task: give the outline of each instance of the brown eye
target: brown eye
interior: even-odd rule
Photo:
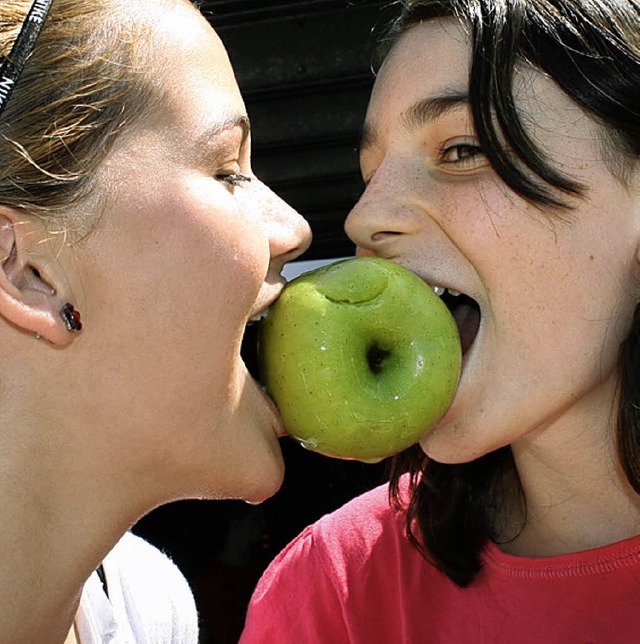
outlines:
[[[464,163],[468,163],[484,156],[480,147],[468,144],[457,144],[449,147],[443,151],[442,160],[447,163],[459,164]]]

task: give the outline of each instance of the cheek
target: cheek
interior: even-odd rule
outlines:
[[[173,232],[163,228],[164,238],[160,242],[175,258],[175,264],[182,264],[185,287],[199,285],[202,298],[208,292],[218,300],[215,304],[236,303],[247,298],[246,307],[251,307],[267,271],[269,260],[269,246],[260,224],[246,209],[240,207],[238,200],[210,180],[204,180],[191,190],[191,198],[188,202],[177,204],[174,209],[182,220]]]
[[[230,195],[219,195],[206,191],[194,195],[192,190],[190,199],[172,199],[169,194],[159,201],[157,209],[149,210],[146,222],[138,212],[138,224],[134,229],[124,221],[117,226],[127,233],[118,240],[119,260],[115,260],[111,244],[102,254],[112,262],[118,262],[111,281],[110,296],[119,313],[123,337],[132,335],[130,330],[144,324],[146,337],[154,339],[162,345],[189,348],[195,343],[223,358],[225,342],[229,351],[234,352],[229,343],[237,343],[242,336],[246,320],[262,285],[268,266],[268,245],[259,227],[251,224],[239,209]]]
[[[262,236],[251,230],[240,230],[236,228],[236,232],[218,240],[211,245],[206,256],[199,265],[194,265],[184,279],[191,280],[189,299],[198,313],[195,317],[204,320],[205,328],[210,331],[218,344],[224,344],[225,336],[228,342],[230,334],[235,340],[242,336],[247,318],[254,305],[264,281],[268,266],[269,257],[267,244]],[[225,233],[229,232],[230,228],[225,228]]]

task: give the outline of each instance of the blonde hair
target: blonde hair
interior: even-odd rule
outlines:
[[[40,36],[0,120],[0,204],[23,209],[54,222],[89,194],[95,182],[96,170],[118,134],[152,108],[157,92],[146,77],[145,70],[150,48],[142,13],[140,0],[55,0]],[[0,4],[0,55],[8,55],[31,4],[31,0],[2,0]],[[93,223],[63,221],[80,230]]]

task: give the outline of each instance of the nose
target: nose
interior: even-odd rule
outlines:
[[[411,185],[401,174],[381,165],[366,187],[360,198],[347,217],[344,226],[346,234],[356,244],[358,255],[368,255],[389,252],[389,247],[405,235],[416,232],[421,225],[422,217],[420,209],[412,197]]]
[[[261,211],[260,216],[263,223],[263,230],[269,241],[269,247],[272,267],[279,273],[284,265],[302,254],[309,248],[312,237],[309,224],[300,214],[258,179],[253,186],[257,193],[252,190]]]

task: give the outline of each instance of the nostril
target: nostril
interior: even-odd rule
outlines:
[[[269,240],[270,253],[272,258],[277,258],[284,263],[292,260],[303,254],[310,246],[312,238],[310,226],[306,220],[291,208],[289,211],[267,223],[265,227],[265,232]]]
[[[274,252],[273,245],[271,253],[272,260],[277,260],[278,263],[283,265],[296,259],[302,255],[309,247],[310,243],[304,243],[293,246],[293,245],[287,246],[286,250],[281,247]]]
[[[298,214],[299,220],[296,230],[297,236],[295,246],[290,252],[287,261],[288,261],[301,255],[308,250],[312,242],[312,232],[309,223]]]
[[[381,192],[361,198],[349,214],[345,223],[345,230],[347,234],[358,246],[367,247],[375,247],[381,244],[395,243],[402,235],[419,233],[425,225],[425,212],[408,198],[402,195],[386,195]]]

